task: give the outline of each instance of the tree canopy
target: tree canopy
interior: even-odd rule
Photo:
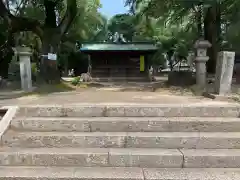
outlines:
[[[177,57],[186,57],[188,52],[193,50],[193,45],[196,40],[201,37],[209,41],[212,45],[208,53],[210,57],[208,64],[208,72],[214,72],[217,52],[223,49],[237,51],[240,44],[239,22],[240,14],[238,8],[240,4],[240,0],[210,0],[206,1],[200,0],[174,0],[170,1],[166,0],[126,0],[126,5],[130,7],[130,12],[123,14],[118,14],[109,20],[98,11],[101,6],[100,0],[0,0],[0,24],[1,28],[7,31],[0,31],[0,76],[6,76],[6,72],[7,66],[11,60],[12,52],[11,48],[18,45],[25,45],[33,47],[36,58],[40,64],[42,75],[46,81],[59,79],[57,64],[53,66],[45,59],[39,59],[40,55],[50,52],[57,53],[59,57],[60,64],[66,64],[68,57],[76,51],[76,41],[79,44],[86,42],[106,41],[108,37],[117,32],[121,33],[127,41],[153,41],[159,46],[159,50],[154,59],[154,63],[159,64],[165,60],[167,55],[168,59],[174,54]],[[49,76],[44,77],[46,71],[56,72]]]
[[[239,19],[240,15],[238,9],[240,2],[239,0],[207,0],[209,1],[197,0],[193,1],[187,0],[174,0],[170,1],[164,0],[127,0],[126,3],[127,5],[131,6],[132,13],[137,14],[145,15],[150,17],[156,20],[163,22],[162,26],[166,29],[171,32],[175,27],[178,27],[178,33],[187,32],[191,38],[185,37],[183,41],[191,41],[197,39],[192,39],[193,37],[198,38],[202,37],[210,42],[212,46],[209,50],[208,54],[210,57],[210,61],[208,61],[208,72],[215,72],[215,64],[217,56],[217,52],[223,49],[230,49],[238,52],[239,42],[239,35],[238,31],[239,25]],[[174,39],[176,39],[176,35],[174,35]]]

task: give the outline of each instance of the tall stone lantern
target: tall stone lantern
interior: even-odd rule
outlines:
[[[21,82],[21,86],[23,91],[28,92],[32,91],[32,82],[31,67],[31,63],[30,58],[32,55],[32,53],[31,48],[27,47],[19,46],[20,47],[16,47],[16,52],[19,57],[20,71]]]
[[[207,55],[207,49],[211,47],[211,44],[206,40],[201,39],[196,41],[195,46],[194,46],[197,52],[196,59],[195,57],[196,74],[196,84],[201,88],[205,88],[206,84],[206,75],[207,73],[206,68],[206,64],[209,59],[209,57]]]

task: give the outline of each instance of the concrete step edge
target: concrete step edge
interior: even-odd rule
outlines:
[[[7,150],[0,152],[0,165],[8,166],[17,165],[22,166],[26,165],[33,166],[71,166],[94,167],[132,167],[155,168],[182,168],[180,167],[189,168],[240,168],[240,149],[235,149],[231,150],[227,149],[218,150],[216,149],[206,150],[200,149],[196,150],[190,149],[189,150],[183,149],[178,150],[176,149],[127,149],[129,148],[121,149],[81,149],[59,148],[50,148],[34,149],[30,148],[26,149]]]
[[[134,105],[129,104],[125,105],[109,104],[108,105],[98,104],[99,105],[94,104],[75,106],[55,106],[30,106],[20,107],[18,112],[18,116],[51,117],[186,117],[214,117],[218,116],[223,117],[239,117],[240,107],[238,104],[234,104],[222,103],[220,104],[214,103],[206,104],[190,104],[158,105],[149,104],[145,105],[141,104]]]
[[[240,166],[240,149],[191,149],[181,149],[180,151],[182,152],[183,158],[183,167],[188,168],[239,168]]]
[[[184,168],[180,169],[176,168],[177,169],[171,168],[173,169],[144,169],[143,171],[145,180],[238,180],[240,177],[240,169],[216,168],[217,169],[209,168]]]
[[[174,154],[186,156],[194,156],[198,157],[211,156],[228,157],[235,156],[239,156],[240,158],[240,149],[174,149],[152,148],[17,148],[5,147],[1,147],[0,150],[0,154],[21,154],[19,153],[26,154],[78,154],[99,153],[107,153],[112,152],[120,154],[141,154],[150,155],[155,154],[162,155],[160,154],[169,155]]]
[[[127,155],[135,154],[142,155],[140,154],[147,155],[154,155],[152,154],[161,155],[171,155],[173,154],[178,155],[182,155],[180,151],[177,149],[169,149],[151,148],[153,149],[145,148],[17,148],[5,147],[1,147],[0,150],[0,155],[7,154],[56,154],[67,154],[65,155],[74,154],[82,154],[101,153],[113,153],[111,152],[118,154],[129,154]]]
[[[65,167],[0,167],[0,180],[15,180],[19,179],[24,180],[24,179],[29,180],[45,179],[52,180],[72,180],[70,179],[79,180],[87,179],[96,180],[101,180],[103,179],[108,180],[112,179],[119,180],[167,180],[220,180],[240,180],[240,169],[193,169],[152,169],[130,168],[93,168]]]
[[[120,122],[125,122],[132,121],[136,122],[147,121],[158,121],[160,122],[165,121],[188,122],[235,122],[239,122],[240,124],[240,121],[238,117],[234,118],[235,117],[90,117],[92,118],[86,117],[31,117],[19,116],[14,119],[13,122],[16,121],[75,121],[79,122],[83,121],[92,122],[103,122],[101,121],[111,122],[115,121]]]
[[[17,147],[30,148],[38,148],[42,147],[49,148],[55,147],[62,148],[68,147],[83,148],[158,148],[179,149],[183,148],[190,149],[240,149],[240,132],[214,132],[210,133],[206,132],[205,133],[191,132],[159,132],[161,133],[151,132],[150,133],[144,132],[127,133],[125,132],[96,132],[92,133],[76,132],[18,132],[8,131],[2,138],[2,145],[17,148]]]
[[[34,149],[23,149],[8,151],[6,148],[4,152],[0,152],[0,165],[5,166],[69,166],[92,167],[136,167],[171,168],[178,168],[182,167],[183,159],[182,155],[180,151],[176,149],[151,149],[153,150],[145,149],[68,149],[62,148],[54,149],[56,148]]]
[[[110,179],[123,180],[144,180],[142,169],[138,168],[113,168],[89,167],[91,168],[85,167],[0,167],[0,180],[17,180],[18,178],[30,180],[46,179],[51,180],[72,180],[70,179],[79,180],[77,179],[85,180],[89,179],[94,180],[100,180],[104,179],[106,180]]]
[[[121,102],[117,103],[113,103],[109,102],[103,103],[83,103],[76,105],[59,105],[61,104],[55,105],[47,104],[49,105],[22,105],[21,108],[72,108],[85,107],[89,108],[94,107],[165,107],[169,108],[174,107],[217,107],[221,108],[228,107],[236,107],[240,108],[240,106],[238,103],[220,102],[212,102],[208,101],[210,102],[200,103],[191,103],[185,104],[187,103],[179,104],[165,104],[161,103],[157,104],[143,103],[128,103],[130,102],[124,103]]]
[[[18,137],[27,136],[31,137],[33,136],[52,137],[57,136],[76,137],[74,136],[84,137],[82,136],[91,137],[101,137],[105,136],[110,137],[108,136],[117,137],[154,137],[152,138],[161,137],[175,138],[186,137],[197,137],[202,138],[200,137],[209,138],[222,138],[220,137],[227,138],[239,138],[240,140],[240,132],[60,132],[56,131],[52,132],[31,131],[12,131],[10,130],[4,135],[9,136],[13,136],[15,137],[20,136]]]
[[[182,118],[176,117],[169,118],[159,117],[129,117],[97,117],[86,118],[54,117],[51,118],[47,117],[31,117],[33,118],[25,117],[19,117],[13,120],[10,127],[15,130],[22,131],[38,131],[45,132],[50,131],[73,132],[175,132],[173,131],[191,132],[240,132],[240,122],[239,118],[205,118],[183,117]]]

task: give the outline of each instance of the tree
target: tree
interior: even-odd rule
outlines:
[[[9,77],[8,76],[8,66],[12,58],[13,52],[11,45],[12,41],[8,35],[8,25],[6,21],[5,22],[3,18],[0,18],[0,27],[2,30],[5,29],[5,31],[1,31],[0,34],[0,77],[5,78]]]
[[[153,40],[154,32],[154,27],[156,24],[154,20],[153,22],[153,18],[152,18],[147,15],[141,15],[143,14],[136,15],[132,14],[128,13],[130,14],[118,14],[111,18],[108,24],[108,30],[111,35],[112,35],[116,32],[122,34],[127,41],[142,41]]]
[[[167,23],[174,24],[180,24],[185,21],[186,22],[185,18],[188,17],[188,23],[189,25],[197,27],[199,36],[200,38],[203,34],[205,39],[209,41],[212,45],[208,52],[210,59],[207,64],[208,72],[213,73],[215,70],[215,64],[217,56],[217,52],[221,49],[222,43],[224,38],[223,35],[224,32],[222,27],[223,27],[230,22],[232,23],[233,16],[234,17],[239,19],[239,14],[237,9],[240,4],[240,0],[208,0],[210,1],[197,0],[193,1],[185,0],[180,1],[178,0],[169,1],[165,0],[127,0],[126,3],[132,7],[131,9],[138,13],[147,13],[155,18],[159,18],[164,19]],[[204,27],[204,30],[201,28]]]
[[[85,7],[82,11],[82,16],[77,16],[70,29],[69,30],[67,35],[66,35],[64,40],[70,40],[75,43],[77,41],[75,40],[82,41],[98,41],[105,40],[105,39],[107,35],[107,20],[102,14],[98,12],[98,8],[101,7],[101,3],[94,1],[88,1],[90,0],[86,1]]]
[[[7,8],[6,5],[3,0],[0,0],[0,15],[4,20],[8,22],[9,35],[21,31],[31,31],[37,34],[40,38],[42,42],[42,48],[41,53],[45,55],[50,52],[57,53],[59,44],[71,25],[75,18],[77,14],[81,16],[81,11],[82,7],[77,3],[82,3],[81,1],[73,0],[33,0],[31,1],[21,0],[20,5],[14,9],[21,9],[27,7],[37,7],[41,8],[44,12],[45,16],[43,24],[41,21],[27,17],[19,16],[18,13],[13,14],[10,9]],[[41,64],[41,72],[44,79],[48,82],[58,81],[59,77],[56,63],[51,63],[47,59],[42,59]],[[62,7],[61,11],[56,11],[57,6]],[[61,18],[61,21],[56,21]],[[16,13],[19,10],[15,10]],[[66,13],[61,13],[64,11]]]
[[[84,55],[77,51],[79,51],[78,47],[76,47],[76,42],[77,40],[77,44],[81,44],[87,41],[88,42],[104,41],[107,37],[107,20],[103,15],[98,12],[98,8],[102,5],[100,4],[99,4],[95,1],[87,1],[87,4],[85,4],[84,12],[82,12],[83,16],[77,16],[71,27],[68,32],[64,37],[62,40],[60,47],[59,59],[60,59],[59,63],[61,67],[65,67],[64,68],[65,73],[67,73],[69,68],[76,68],[77,65],[79,70],[81,65],[81,68],[87,62]]]
[[[124,38],[129,41],[132,41],[132,37],[134,36],[135,29],[137,21],[135,17],[129,14],[118,14],[116,15],[110,19],[108,26],[108,30],[110,34],[114,35],[114,33],[119,32],[117,33],[123,34]]]

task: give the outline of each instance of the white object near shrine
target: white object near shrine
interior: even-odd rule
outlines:
[[[56,61],[57,59],[57,55],[56,54],[48,53],[48,59],[51,60]]]
[[[193,47],[195,47],[197,51],[197,55],[195,59],[196,71],[196,83],[199,87],[204,88],[205,88],[206,84],[206,72],[207,74],[206,67],[206,63],[209,59],[209,57],[207,55],[207,49],[211,47],[211,45],[207,40],[203,40],[199,39],[201,40],[196,41],[195,46]]]
[[[23,91],[28,92],[32,91],[32,82],[31,67],[31,63],[30,58],[32,54],[31,49],[27,47],[17,47],[16,50],[19,57],[20,70],[21,82],[21,86]]]
[[[219,52],[218,55],[216,66],[215,85],[215,91],[217,94],[224,95],[230,93],[231,93],[232,78],[233,74],[234,64],[235,56],[235,52],[233,52],[221,51],[223,52]]]

